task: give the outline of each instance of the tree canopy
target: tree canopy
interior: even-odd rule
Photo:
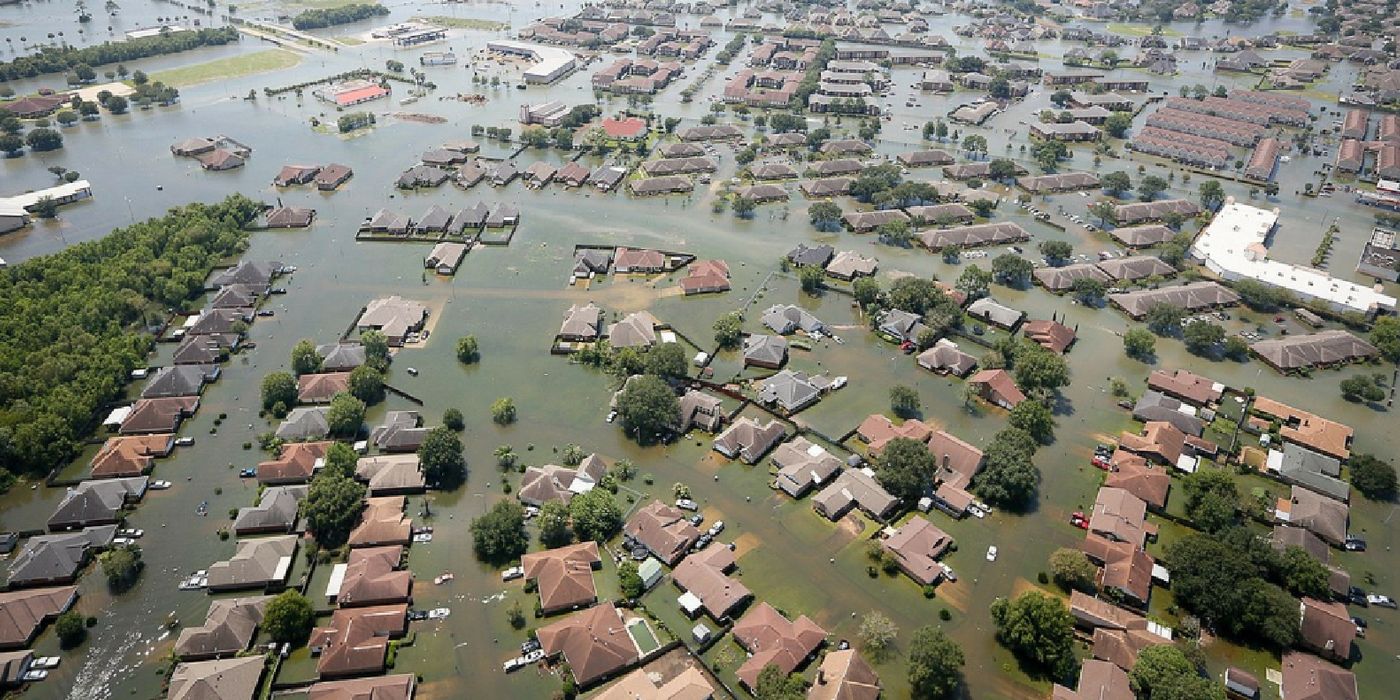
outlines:
[[[16,472],[43,473],[73,458],[94,424],[97,411],[122,395],[132,369],[146,366],[153,340],[147,329],[166,320],[166,309],[179,306],[203,291],[205,279],[216,264],[246,248],[247,233],[242,228],[258,214],[258,205],[245,197],[233,196],[216,205],[194,204],[172,209],[164,216],[120,228],[96,240],[75,244],[57,253],[12,264],[0,278],[0,328],[4,328],[5,350],[0,356],[0,464]]]
[[[332,398],[327,415],[327,421],[332,435],[343,437],[353,437],[358,434],[363,424],[365,409],[365,403],[349,393],[343,392],[337,394]]]
[[[1214,535],[1202,533],[1191,534],[1169,544],[1162,561],[1172,573],[1173,592],[1178,604],[1195,614],[1218,632],[1234,639],[1265,643],[1274,647],[1286,647],[1296,641],[1299,633],[1297,602],[1281,588],[1264,577],[1274,569],[1274,553],[1246,528],[1233,528]]]
[[[418,450],[420,465],[425,481],[431,488],[454,489],[466,480],[466,464],[463,454],[463,447],[457,433],[446,425],[435,427],[429,430]]]
[[[1033,462],[1035,440],[1030,434],[1020,428],[1008,427],[997,433],[985,451],[984,467],[975,478],[975,492],[991,504],[1018,510],[1027,506],[1034,498],[1040,477],[1040,472]]]
[[[628,381],[618,401],[617,408],[622,424],[626,432],[644,442],[656,439],[663,439],[673,431],[679,418],[679,402],[674,391],[663,379],[654,375],[641,375]]]
[[[308,639],[314,623],[314,608],[308,599],[297,590],[287,590],[268,602],[261,625],[263,632],[274,642],[300,646]]]
[[[1201,468],[1182,479],[1182,487],[1185,493],[1185,508],[1187,515],[1197,527],[1208,532],[1217,532],[1237,524],[1237,513],[1240,497],[1233,478],[1221,469]]]
[[[1023,593],[1013,600],[999,598],[991,604],[991,613],[996,629],[997,640],[1011,651],[1029,671],[1041,673],[1057,680],[1072,676],[1077,663],[1074,653],[1074,620],[1068,608],[1061,600],[1035,590],[1030,590]]]
[[[514,499],[505,499],[496,502],[487,512],[472,521],[470,528],[473,540],[473,548],[477,558],[494,565],[505,564],[523,555],[528,549],[529,537],[525,529],[524,508]]]
[[[1397,489],[1397,477],[1395,468],[1389,463],[1369,454],[1354,454],[1349,462],[1349,482],[1368,499],[1386,501],[1394,499]]]
[[[1169,644],[1161,644],[1147,647],[1141,651],[1130,675],[1130,682],[1135,693],[1143,700],[1224,700],[1226,696],[1223,685],[1201,675],[1199,671],[1177,646]]]
[[[582,541],[591,540],[603,543],[621,530],[623,523],[622,511],[612,493],[602,488],[595,488],[576,496],[569,502],[569,510],[575,535]]]
[[[312,479],[305,499],[301,505],[301,511],[309,530],[322,548],[333,549],[344,544],[358,521],[363,505],[366,489],[352,478],[338,470],[324,469]]]
[[[931,484],[936,465],[932,454],[924,443],[913,439],[900,437],[890,440],[875,459],[876,478],[883,487],[892,494],[910,503],[920,498]]]
[[[953,697],[961,683],[961,669],[965,663],[964,654],[960,647],[937,627],[929,625],[915,630],[910,641],[908,651],[908,678],[911,688],[911,696],[916,700],[943,700]]]

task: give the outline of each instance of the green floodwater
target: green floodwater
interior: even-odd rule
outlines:
[[[65,128],[66,149],[0,161],[4,193],[48,185],[54,163],[82,171],[97,193],[92,201],[64,209],[60,219],[0,240],[0,254],[13,264],[191,200],[211,201],[233,191],[318,209],[317,222],[309,231],[255,233],[248,259],[277,259],[300,268],[249,334],[259,347],[236,356],[183,431],[199,443],[158,464],[154,476],[176,482],[171,490],[152,493],[129,520],[144,530],[145,578],[133,591],[113,599],[90,569],[77,608],[100,619],[88,643],[27,695],[37,698],[156,697],[159,664],[171,645],[160,626],[171,612],[185,625],[202,621],[209,596],[174,590],[179,576],[231,555],[235,543],[215,537],[228,509],[252,503],[256,486],[236,473],[263,457],[241,445],[271,426],[256,417],[261,376],[285,366],[297,339],[334,340],[369,299],[394,293],[431,304],[437,321],[427,346],[398,353],[389,382],[423,399],[430,422],[451,406],[464,410],[470,478],[458,492],[430,495],[436,539],[412,549],[416,608],[451,607],[448,620],[414,623],[414,644],[399,650],[396,669],[422,675],[421,697],[548,697],[559,681],[529,668],[506,677],[499,669],[523,638],[505,620],[512,601],[532,609],[531,597],[472,559],[466,524],[504,494],[491,452],[511,443],[527,464],[543,464],[570,442],[613,459],[631,458],[655,485],[636,479],[628,487],[665,497],[675,481],[689,483],[709,520],[723,519],[740,549],[740,577],[759,599],[814,618],[837,639],[854,639],[861,614],[878,609],[897,621],[903,641],[921,624],[941,624],[966,650],[968,693],[977,698],[1042,698],[1049,684],[1025,678],[994,640],[986,608],[994,598],[1032,587],[1050,552],[1080,539],[1066,516],[1090,505],[1101,474],[1087,464],[1095,440],[1131,426],[1108,392],[1109,377],[1125,377],[1137,392],[1151,367],[1123,357],[1118,334],[1130,324],[1114,311],[1086,309],[1040,291],[994,288],[994,297],[1039,319],[1063,313],[1081,336],[1070,357],[1075,383],[1065,391],[1056,442],[1036,456],[1044,478],[1034,512],[954,522],[932,515],[960,544],[948,560],[960,577],[928,601],[905,577],[867,577],[863,541],[872,530],[834,524],[767,488],[766,469],[721,461],[702,433],[668,446],[640,448],[603,420],[614,381],[547,352],[565,308],[593,299],[614,318],[645,308],[704,346],[717,315],[742,305],[797,242],[824,242],[880,258],[882,278],[896,271],[953,280],[959,270],[920,250],[882,247],[869,236],[812,231],[799,193],[787,204],[761,205],[752,221],[710,212],[717,184],[688,196],[641,200],[619,194],[484,187],[402,194],[391,183],[424,149],[468,137],[470,124],[511,126],[520,102],[590,102],[589,69],[547,88],[481,90],[491,99],[484,107],[437,100],[438,95],[475,92],[464,66],[425,69],[440,90],[414,104],[370,103],[382,124],[369,134],[349,140],[312,132],[307,120],[336,114],[311,98],[241,100],[248,90],[293,83],[394,58],[413,64],[423,49],[399,51],[374,43],[333,53],[312,52],[296,69],[185,88],[181,105]],[[845,341],[793,352],[793,368],[850,376],[851,384],[801,415],[825,436],[843,436],[870,412],[886,410],[890,386],[906,383],[920,391],[925,419],[980,445],[1006,423],[1000,412],[964,410],[957,381],[933,376],[866,331],[839,330]],[[516,203],[523,221],[510,246],[474,249],[453,279],[422,274],[423,244],[356,243],[353,232],[362,218],[383,206],[416,216],[434,202],[455,210],[480,200]],[[1397,445],[1389,414],[1342,402],[1335,384],[1361,368],[1287,380],[1258,363],[1211,362],[1186,355],[1176,341],[1159,341],[1157,367],[1184,367],[1346,422],[1357,428],[1356,449],[1391,456]],[[580,243],[649,246],[726,259],[733,270],[733,292],[693,300],[667,294],[674,283],[608,278],[586,289],[567,286],[573,246]],[[1371,213],[1342,197],[1303,200],[1292,195],[1326,159],[1297,158],[1281,167],[1283,227],[1271,249],[1277,258],[1306,263],[1328,222],[1341,224],[1330,269],[1346,278],[1370,228]],[[1369,536],[1370,552],[1335,556],[1369,589],[1395,594],[1392,506],[1356,500],[1351,529]],[[904,107],[919,69],[898,69],[878,152],[889,156],[919,145],[917,126],[972,96],[917,95],[918,107]],[[1364,697],[1382,697],[1399,648],[1391,611],[1373,608],[1357,671]],[[255,148],[247,168],[210,174],[167,151],[176,139],[218,134],[235,137]],[[754,302],[745,329],[756,332],[758,312],[772,303],[801,303],[831,325],[860,326],[846,296],[803,297],[795,280],[778,274]],[[357,174],[340,192],[275,191],[268,183],[282,164],[349,163]],[[576,10],[489,4],[436,6],[393,4],[387,23],[421,13],[514,21]],[[37,528],[63,494],[56,489],[18,487],[0,499],[0,527]],[[1039,86],[1031,97],[980,128],[997,157],[1025,142],[1024,122],[1049,103]],[[0,37],[37,36],[35,27],[77,25],[65,9],[48,4],[0,9]],[[678,100],[697,68],[656,98],[655,112],[696,122],[741,61],[712,77],[692,105]],[[1004,205],[993,218],[1021,222],[1039,240],[1068,239],[1081,254],[1115,248],[1107,236],[1049,228]],[[1174,94],[1178,84],[1244,85],[1244,78],[1216,76],[1197,64],[1209,56],[1184,53],[1181,76],[1167,78],[1125,69]],[[147,72],[266,48],[248,37],[240,45],[132,62]],[[647,606],[678,637],[690,639],[673,587],[666,583],[646,597]],[[1214,673],[1237,663],[1260,673],[1276,659],[1219,642],[1209,649]],[[902,649],[877,666],[889,697],[907,696]],[[125,2],[117,29],[146,25],[170,5]],[[500,395],[515,398],[521,420],[508,428],[491,424],[487,406]],[[453,340],[469,332],[480,340],[482,362],[465,368],[453,358]],[[979,44],[950,32],[969,17],[931,17],[930,26],[966,52]],[[498,34],[454,31],[448,43],[463,58]],[[737,658],[724,641],[706,655],[731,683]],[[315,663],[302,650],[286,662],[283,679],[309,678]],[[1348,84],[1355,67],[1335,64],[1319,95]],[[447,124],[420,124],[383,116],[400,110],[441,115]],[[609,563],[595,577],[602,598],[616,597],[616,572]],[[1049,205],[1080,213],[1089,199],[1073,194],[1052,196]],[[1293,18],[1257,24],[1248,34],[1307,27]],[[721,147],[720,184],[735,172],[732,148]],[[1205,35],[1241,32],[1208,23],[1177,28]],[[361,34],[374,25],[368,22],[315,33],[327,36]],[[1089,151],[1080,149],[1065,170],[1092,169]],[[1136,170],[1139,161],[1105,161],[1099,171]],[[368,423],[407,403],[394,399],[370,412]],[[1200,175],[1182,187],[1179,175],[1173,193],[1193,198]],[[718,377],[727,380],[739,363],[721,355]],[[1152,610],[1164,614],[1171,594],[1158,588]],[[558,154],[524,153],[517,163],[559,159]],[[52,654],[58,642],[46,632],[36,649]],[[1057,55],[1073,44],[1049,41],[1041,53]],[[430,579],[446,570],[457,580],[437,588]],[[35,80],[13,86],[22,92],[55,82]],[[1002,554],[994,564],[981,555],[994,543]],[[626,99],[605,101],[608,113],[627,108]],[[193,512],[202,499],[211,503],[208,519]],[[247,15],[274,16],[271,6],[256,6]],[[1294,58],[1304,52],[1280,49],[1270,58]],[[229,416],[216,435],[209,432],[221,412]],[[1225,182],[1227,193],[1245,198],[1245,189]]]

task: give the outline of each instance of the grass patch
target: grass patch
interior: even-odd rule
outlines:
[[[269,49],[262,51],[240,55],[208,62],[184,66],[156,73],[150,76],[152,81],[160,81],[172,86],[181,87],[216,80],[250,75],[293,67],[302,59],[294,53],[279,49]]]
[[[414,19],[423,21],[447,28],[451,28],[484,31],[498,31],[508,29],[509,23],[475,18],[462,18],[443,16],[419,16]]]
[[[1152,34],[1153,26],[1141,24],[1109,23],[1106,28],[1107,32],[1115,34],[1130,36],[1147,36]],[[1167,27],[1163,27],[1160,32],[1160,36],[1169,37],[1181,36],[1180,32]]]
[[[343,36],[334,37],[334,41],[343,45],[350,46],[357,46],[367,43],[364,39],[351,35],[347,35]]]

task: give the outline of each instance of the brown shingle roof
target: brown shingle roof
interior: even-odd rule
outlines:
[[[654,501],[639,509],[625,524],[624,533],[642,544],[654,555],[667,564],[674,565],[700,536],[699,531],[687,521],[682,511],[659,501]]]
[[[579,685],[585,686],[633,663],[639,658],[638,650],[627,632],[622,614],[609,602],[587,609],[539,629],[536,635],[545,653],[550,656],[562,654]]]
[[[750,689],[756,689],[758,677],[764,667],[770,664],[776,665],[785,675],[797,669],[825,641],[826,631],[804,615],[791,622],[766,601],[757,605],[735,624],[733,631],[734,638],[751,656],[735,671],[742,683]]]
[[[540,552],[527,554],[520,559],[525,579],[536,581],[539,592],[542,610],[546,613],[592,604],[597,599],[593,570],[601,562],[597,542],[588,541]]]
[[[412,572],[398,568],[403,558],[403,545],[398,545],[351,549],[336,601],[340,607],[353,607],[402,603],[410,602],[413,581]]]
[[[0,649],[12,649],[26,646],[46,620],[56,617],[68,609],[77,596],[77,589],[73,586],[56,587],[0,592]]]
[[[317,663],[318,674],[323,678],[330,678],[378,673],[383,671],[390,638],[402,636],[406,632],[408,604],[356,608],[340,608],[335,611],[328,625],[313,630],[308,644],[314,652],[319,649],[320,657]]]

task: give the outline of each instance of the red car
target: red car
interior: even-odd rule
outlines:
[[[1109,458],[1101,455],[1095,455],[1091,461],[1093,465],[1101,469],[1107,470],[1110,466],[1110,462]]]

